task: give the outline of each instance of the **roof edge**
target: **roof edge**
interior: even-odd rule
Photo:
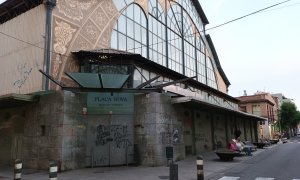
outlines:
[[[209,22],[200,4],[198,0],[191,0],[195,7],[198,13],[199,14],[202,21],[204,25],[210,24],[209,23]]]
[[[228,79],[226,75],[221,66],[217,53],[211,38],[209,34],[205,35],[206,38],[211,50],[216,63],[218,69],[221,75],[221,76],[225,82],[227,86],[230,86],[231,84]]]

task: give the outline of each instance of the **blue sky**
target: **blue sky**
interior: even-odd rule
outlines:
[[[248,95],[253,94],[258,91],[263,91],[273,93],[282,93],[287,97],[293,99],[300,110],[300,25],[300,0],[291,0],[291,1],[266,11],[245,18],[207,32],[211,36],[218,54],[222,67],[231,83],[228,94],[235,97],[243,95],[243,91],[246,90]],[[200,3],[210,23],[206,28],[207,29],[258,10],[283,1],[284,0],[199,0]],[[0,0],[1,4],[5,0]]]
[[[246,90],[248,95],[261,91],[273,93],[282,93],[287,97],[293,99],[299,110],[300,108],[300,24],[300,0],[291,0],[291,1],[260,13],[245,18],[212,30],[206,32],[210,34],[213,41],[222,66],[231,84],[229,88],[229,94],[235,97],[243,95],[243,90]],[[200,3],[210,23],[206,28],[207,29],[261,9],[283,1],[284,0],[203,0],[199,0]]]

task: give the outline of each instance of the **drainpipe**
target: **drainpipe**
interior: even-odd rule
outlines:
[[[51,43],[52,25],[52,11],[56,5],[56,0],[44,0],[44,4],[46,8],[47,12],[46,17],[46,27],[45,44],[45,60],[44,69],[47,75],[48,74],[49,76],[50,72],[50,68],[51,48]],[[47,78],[45,79],[44,90],[49,90],[49,79]]]

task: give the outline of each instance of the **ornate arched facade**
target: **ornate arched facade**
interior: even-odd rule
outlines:
[[[0,162],[12,162],[9,157],[20,156],[27,167],[43,169],[47,169],[49,159],[59,160],[61,170],[73,169],[89,166],[100,166],[121,165],[133,163],[151,166],[166,165],[166,148],[173,147],[173,160],[182,160],[187,156],[213,150],[221,146],[225,147],[228,140],[237,128],[243,132],[245,141],[255,139],[256,122],[259,118],[238,111],[238,100],[227,94],[227,89],[230,84],[222,69],[211,39],[205,32],[205,26],[208,22],[198,0],[57,0],[52,10],[50,59],[51,65],[46,67],[47,44],[47,17],[49,6],[42,3],[47,1],[32,1],[35,7],[30,7],[22,1],[12,0],[6,3],[8,11],[0,7],[1,32],[17,36],[0,36],[0,41],[6,43],[0,48],[1,74],[0,105],[0,134],[5,134],[6,139],[0,139],[0,150],[9,154],[0,155]],[[50,67],[51,84],[50,91],[45,86],[45,78],[40,72]],[[5,146],[6,140],[17,145],[18,153],[13,154],[14,146]],[[14,10],[17,2],[25,12]],[[21,118],[12,119],[10,114],[18,114]],[[19,13],[16,17],[10,11]],[[5,21],[6,15],[11,19]]]
[[[116,1],[112,0],[102,1],[97,0],[79,1],[59,0],[54,11],[53,26],[53,48],[55,53],[52,53],[52,76],[60,80],[68,81],[63,72],[74,72],[79,71],[78,65],[74,64],[73,58],[70,53],[76,51],[109,48],[117,49],[140,54],[144,57],[177,72],[189,77],[197,76],[197,81],[223,92],[227,92],[227,85],[220,75],[210,48],[207,43],[203,32],[203,23],[191,1],[166,1],[160,0]]]

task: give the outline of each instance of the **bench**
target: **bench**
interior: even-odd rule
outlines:
[[[220,159],[220,160],[227,161],[232,161],[234,157],[238,156],[239,154],[240,156],[240,152],[233,151],[229,149],[222,149],[224,150],[219,150],[215,151],[215,152]]]
[[[266,144],[267,143],[261,142],[253,142],[254,145],[258,147],[256,148],[263,149]]]
[[[271,144],[276,144],[280,141],[277,139],[272,139],[270,140]]]
[[[287,143],[287,138],[282,138],[282,143],[284,143],[282,144]]]

